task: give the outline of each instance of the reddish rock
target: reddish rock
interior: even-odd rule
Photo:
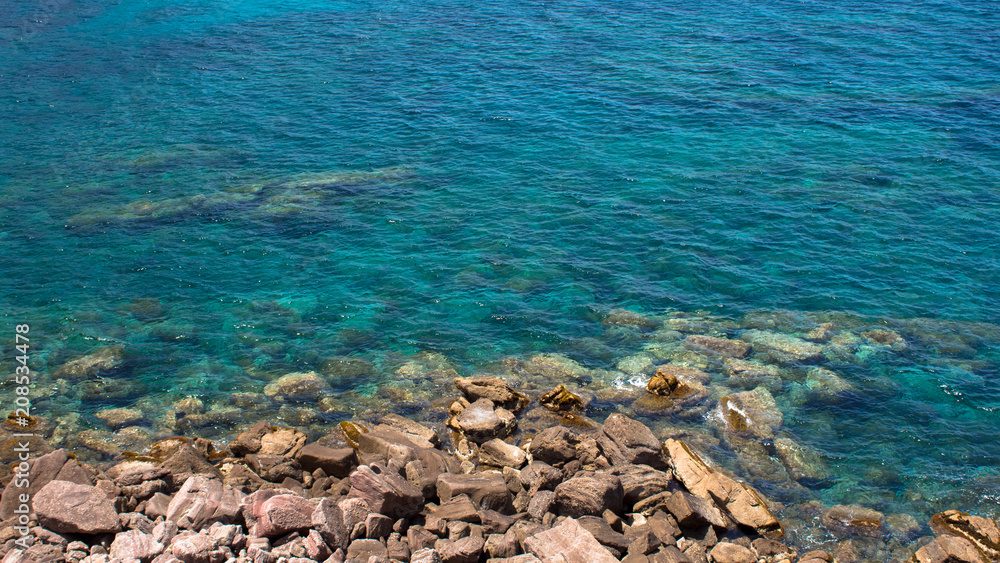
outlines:
[[[214,522],[229,523],[234,522],[239,513],[242,494],[216,480],[198,475],[189,478],[170,502],[167,508],[165,517],[184,529],[199,530],[206,525]]]
[[[551,558],[553,562],[558,561],[557,557],[561,557],[564,563],[619,563],[617,559],[574,519],[568,518],[560,524],[548,530],[537,533],[527,538],[524,543],[527,551],[544,561]]]
[[[296,458],[304,470],[311,472],[321,468],[327,475],[342,478],[348,476],[356,462],[354,448],[331,448],[318,443],[313,443],[305,446],[299,451]]]
[[[443,563],[475,563],[479,561],[480,557],[483,552],[485,543],[481,537],[470,536],[454,541],[447,539],[443,539],[435,541],[435,550],[439,553]]]
[[[120,559],[124,561],[149,561],[164,551],[164,545],[154,539],[152,535],[136,530],[129,531],[117,534],[110,547],[110,554],[113,559]]]
[[[672,480],[670,474],[645,465],[623,465],[611,468],[608,472],[619,477],[624,491],[624,501],[626,506],[633,505],[641,500],[663,492],[669,490]]]
[[[675,518],[679,525],[687,527],[695,527],[710,524],[718,528],[726,528],[725,519],[719,510],[711,501],[683,491],[674,491],[665,499],[664,506]]]
[[[555,488],[557,509],[560,514],[575,517],[586,515],[601,515],[606,510],[621,512],[624,497],[624,493],[620,479],[616,476],[606,473],[589,473],[581,472],[571,479],[560,484]]]
[[[115,532],[121,529],[118,515],[106,493],[96,487],[57,480],[53,480],[44,486],[33,498],[33,507],[41,525],[50,530],[59,533],[99,534]]]
[[[927,545],[919,549],[909,561],[913,563],[988,563],[997,559],[988,559],[979,551],[974,543],[964,538],[948,535],[938,537]]]
[[[482,508],[493,510],[506,513],[511,511],[512,498],[503,475],[495,472],[488,472],[476,474],[456,474],[444,473],[439,476],[437,482],[437,494],[443,504],[458,495],[466,494]]]
[[[579,442],[579,438],[574,432],[563,426],[559,426],[546,429],[536,435],[531,441],[529,451],[534,459],[553,465],[564,463],[575,458],[576,454],[576,446]]]
[[[453,382],[472,404],[481,399],[487,399],[499,406],[511,411],[515,414],[525,407],[530,401],[526,396],[514,390],[503,379],[492,377],[470,379],[456,378]]]
[[[503,408],[496,407],[494,403],[488,399],[479,399],[471,404],[449,422],[452,426],[456,426],[469,440],[480,444],[495,438],[504,438],[510,435],[516,427],[517,423],[516,419],[511,412]]]
[[[329,546],[334,549],[346,549],[350,543],[351,533],[358,524],[364,522],[371,512],[367,501],[360,498],[344,498],[336,499],[327,497],[321,500],[311,515],[311,527],[318,531]]]
[[[713,547],[709,554],[709,558],[712,563],[756,563],[758,559],[751,550],[737,544],[726,542],[720,542]]]
[[[261,490],[245,498],[242,504],[242,512],[247,524],[247,528],[251,537],[278,537],[294,531],[312,527],[312,517],[315,507],[311,502],[297,495],[291,494],[284,494],[279,490]]]
[[[934,515],[931,520],[931,528],[939,535],[948,534],[965,539],[973,543],[983,556],[990,560],[1000,561],[1000,526],[992,519],[971,515],[955,510],[950,510]]]
[[[373,511],[395,518],[404,518],[412,516],[418,513],[422,507],[424,498],[422,492],[397,473],[387,470],[385,466],[378,463],[358,467],[350,476],[351,488],[348,496],[364,499]]]
[[[606,420],[597,438],[601,451],[612,465],[641,464],[659,468],[666,467],[661,452],[661,443],[647,426],[637,421],[620,414],[612,414]]]

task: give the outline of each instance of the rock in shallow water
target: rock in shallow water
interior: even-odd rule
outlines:
[[[817,344],[786,334],[753,329],[744,331],[740,338],[750,343],[755,351],[755,356],[761,356],[781,364],[817,362],[823,360],[822,348]]]

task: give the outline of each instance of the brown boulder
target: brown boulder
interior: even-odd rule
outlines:
[[[466,408],[454,419],[454,423],[462,433],[472,441],[479,444],[495,438],[505,438],[513,432],[517,425],[517,420],[511,412],[501,407],[496,407],[493,402],[488,399],[479,399]]]
[[[494,472],[486,472],[475,474],[461,474],[443,473],[438,477],[436,485],[438,497],[443,504],[456,496],[464,494],[468,496],[482,508],[507,513],[512,511],[512,498],[505,479],[502,474]]]
[[[117,532],[120,528],[120,522],[112,502],[104,491],[93,486],[82,485],[65,481],[53,480],[44,486],[33,498],[33,506],[40,524],[50,530],[58,533],[99,534]]]
[[[422,507],[424,498],[422,492],[397,473],[388,469],[380,463],[374,463],[358,467],[350,476],[351,488],[347,496],[365,499],[372,511],[396,518],[404,518],[417,514]]]
[[[580,472],[570,479],[558,485],[555,490],[557,511],[561,514],[573,517],[578,517],[586,515],[601,515],[607,510],[618,513],[622,509],[624,493],[620,479],[616,476],[606,473],[598,473]]]
[[[756,563],[758,559],[752,551],[740,545],[728,542],[720,542],[713,547],[709,554],[709,558],[712,563]]]
[[[973,543],[983,556],[990,560],[1000,561],[1000,528],[995,520],[967,514],[956,510],[950,510],[934,515],[931,520],[931,528],[939,535],[948,534],[965,539]]]
[[[620,414],[612,414],[605,421],[597,438],[601,451],[612,465],[642,464],[657,468],[664,468],[665,464],[661,452],[661,443],[647,426],[637,421]]]
[[[199,530],[208,524],[218,522],[225,524],[235,522],[239,513],[243,495],[230,487],[225,486],[218,480],[196,475],[190,477],[171,500],[167,508],[165,518],[183,529]]]
[[[294,531],[308,528],[312,526],[312,517],[315,507],[310,501],[295,494],[284,494],[279,490],[260,490],[246,497],[241,504],[242,512],[247,524],[247,528],[251,537],[266,537],[270,538],[279,537]]]
[[[517,414],[531,401],[528,397],[514,390],[503,379],[492,377],[470,379],[464,378],[455,378],[454,383],[470,402],[475,402],[481,399],[487,399],[495,404]]]
[[[618,563],[618,559],[613,556],[605,547],[601,545],[593,535],[572,518],[568,518],[560,524],[548,530],[537,533],[524,540],[525,549],[543,561],[548,561],[564,563]]]
[[[576,454],[576,445],[580,440],[577,434],[565,427],[558,426],[548,428],[537,434],[531,441],[529,451],[534,459],[553,465],[557,465],[575,458]]]
[[[913,563],[989,563],[998,559],[988,559],[977,549],[975,544],[964,538],[948,535],[938,537],[930,543],[919,549],[909,561]]]
[[[355,453],[353,448],[331,448],[318,443],[312,443],[305,446],[297,453],[296,458],[304,470],[311,472],[320,469],[329,476],[340,478],[348,477],[355,462]]]

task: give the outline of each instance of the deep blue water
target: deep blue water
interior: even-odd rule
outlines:
[[[854,502],[921,515],[939,508],[928,496],[983,512],[995,509],[999,486],[997,325],[1000,321],[1000,11],[988,1],[780,1],[366,2],[164,1],[124,2],[0,0],[0,272],[0,308],[8,325],[29,321],[38,342],[33,361],[42,374],[107,342],[125,343],[132,378],[150,398],[165,404],[192,393],[208,399],[261,385],[276,373],[315,368],[332,355],[372,360],[378,372],[349,386],[381,384],[406,356],[425,350],[443,353],[465,374],[506,356],[558,351],[589,367],[610,368],[642,343],[606,334],[599,320],[613,307],[649,313],[703,309],[737,320],[752,310],[847,311],[867,320],[904,319],[910,351],[841,369],[869,398],[833,415],[823,406],[782,404],[789,428],[826,455],[841,481],[814,493],[826,502]],[[39,402],[39,410],[91,412],[107,404],[65,398]],[[924,331],[961,340],[962,347],[936,347]],[[137,314],[134,301],[157,299],[161,310]]]

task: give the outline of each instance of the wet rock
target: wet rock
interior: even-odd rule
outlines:
[[[803,554],[799,561],[801,563],[832,563],[834,560],[833,556],[827,552],[822,550],[813,550]]]
[[[762,385],[770,390],[775,391],[782,387],[780,367],[740,359],[730,358],[725,361],[722,372],[729,376],[728,385],[739,388],[750,389]]]
[[[117,532],[120,528],[120,521],[112,503],[105,492],[96,487],[57,480],[53,480],[44,486],[33,498],[33,506],[40,524],[48,529],[58,533],[99,534]]]
[[[597,437],[597,442],[604,456],[615,466],[624,465],[640,464],[658,468],[666,468],[660,449],[661,443],[647,426],[637,421],[620,414],[612,414],[606,420]]]
[[[750,351],[750,346],[745,342],[737,340],[732,340],[703,335],[689,335],[684,341],[684,346],[702,353],[717,356],[733,358],[742,358],[748,355]]]
[[[779,437],[774,440],[774,450],[784,466],[789,476],[793,479],[807,485],[814,486],[829,480],[832,476],[828,467],[816,450],[801,444],[788,437]]]
[[[484,377],[475,379],[457,378],[453,381],[457,388],[463,393],[470,403],[474,403],[482,399],[486,399],[496,405],[516,414],[526,406],[531,401],[528,397],[514,390],[503,379],[492,377]]]
[[[823,518],[824,525],[839,534],[847,536],[883,537],[885,519],[882,513],[857,505],[836,505],[824,513]]]
[[[777,563],[794,561],[797,554],[795,550],[779,542],[765,538],[758,538],[752,541],[751,548],[758,558]]]
[[[154,539],[152,535],[136,530],[129,531],[117,534],[109,549],[111,557],[126,561],[149,561],[164,551],[165,546]]]
[[[140,409],[120,408],[115,408],[111,409],[106,409],[96,412],[94,416],[103,421],[112,429],[116,429],[141,423],[144,419],[143,413]]]
[[[572,517],[578,517],[586,515],[601,515],[607,510],[614,512],[621,512],[624,496],[624,491],[620,480],[617,476],[606,473],[598,473],[580,472],[570,479],[558,485],[555,490],[557,511],[561,514]]]
[[[880,329],[862,333],[860,336],[865,340],[873,344],[880,346],[884,346],[896,352],[901,352],[907,348],[907,342],[899,333],[892,330]]]
[[[708,374],[699,369],[673,364],[660,365],[647,384],[647,393],[634,401],[631,406],[637,413],[662,416],[675,414],[687,417],[698,417],[705,413],[705,408],[697,406],[709,395],[705,385],[709,380]]]
[[[497,511],[503,513],[510,513],[512,498],[505,479],[503,475],[495,472],[487,472],[475,474],[460,474],[442,473],[437,480],[437,494],[443,504],[456,496],[464,494],[468,496],[482,508]]]
[[[380,463],[374,463],[358,467],[350,476],[351,489],[347,496],[364,499],[372,511],[394,518],[404,518],[412,516],[419,512],[423,504],[423,493],[397,473],[388,469]]]
[[[606,325],[613,326],[630,326],[650,330],[658,328],[663,324],[662,321],[658,321],[639,313],[623,309],[612,309],[605,317],[602,322]]]
[[[534,534],[526,539],[524,543],[527,551],[544,561],[562,561],[566,563],[618,563],[618,560],[573,518],[568,518],[560,524],[548,530]]]
[[[751,329],[743,332],[739,338],[750,343],[754,350],[756,355],[780,364],[803,363],[817,362],[823,360],[822,348],[816,344],[787,334]]]
[[[332,390],[324,379],[314,371],[292,373],[281,377],[265,386],[263,391],[267,397],[280,402],[316,402],[325,396],[332,393]]]
[[[214,522],[229,523],[235,522],[239,513],[243,495],[224,485],[218,480],[195,474],[189,478],[169,503],[165,515],[166,519],[176,524],[179,528],[197,531]]]
[[[770,392],[761,386],[752,391],[735,393],[722,398],[719,403],[719,411],[728,431],[748,434],[764,439],[771,439],[783,423],[783,416]]]
[[[83,379],[94,379],[113,375],[124,366],[124,347],[120,345],[115,345],[99,348],[92,353],[63,364],[52,373],[52,379],[66,379],[71,381]]]
[[[504,438],[510,435],[516,426],[516,419],[511,412],[503,408],[496,408],[491,400],[483,398],[477,400],[467,407],[458,415],[452,418],[449,424],[459,430],[473,442],[482,443],[495,438]]]
[[[489,465],[500,467],[509,467],[518,469],[526,463],[527,459],[527,455],[525,451],[518,447],[507,443],[499,439],[493,439],[483,444],[479,451],[479,462]]]
[[[956,510],[950,510],[934,515],[931,520],[931,528],[939,535],[949,534],[969,541],[979,550],[986,559],[1000,561],[1000,528],[995,520],[967,514]]]
[[[825,368],[818,367],[809,369],[804,383],[806,391],[813,400],[829,403],[835,403],[841,401],[845,395],[853,391],[854,387],[846,380],[834,372]]]
[[[539,397],[539,402],[546,408],[553,411],[562,412],[581,412],[585,410],[586,405],[581,397],[569,391],[561,384]]]

